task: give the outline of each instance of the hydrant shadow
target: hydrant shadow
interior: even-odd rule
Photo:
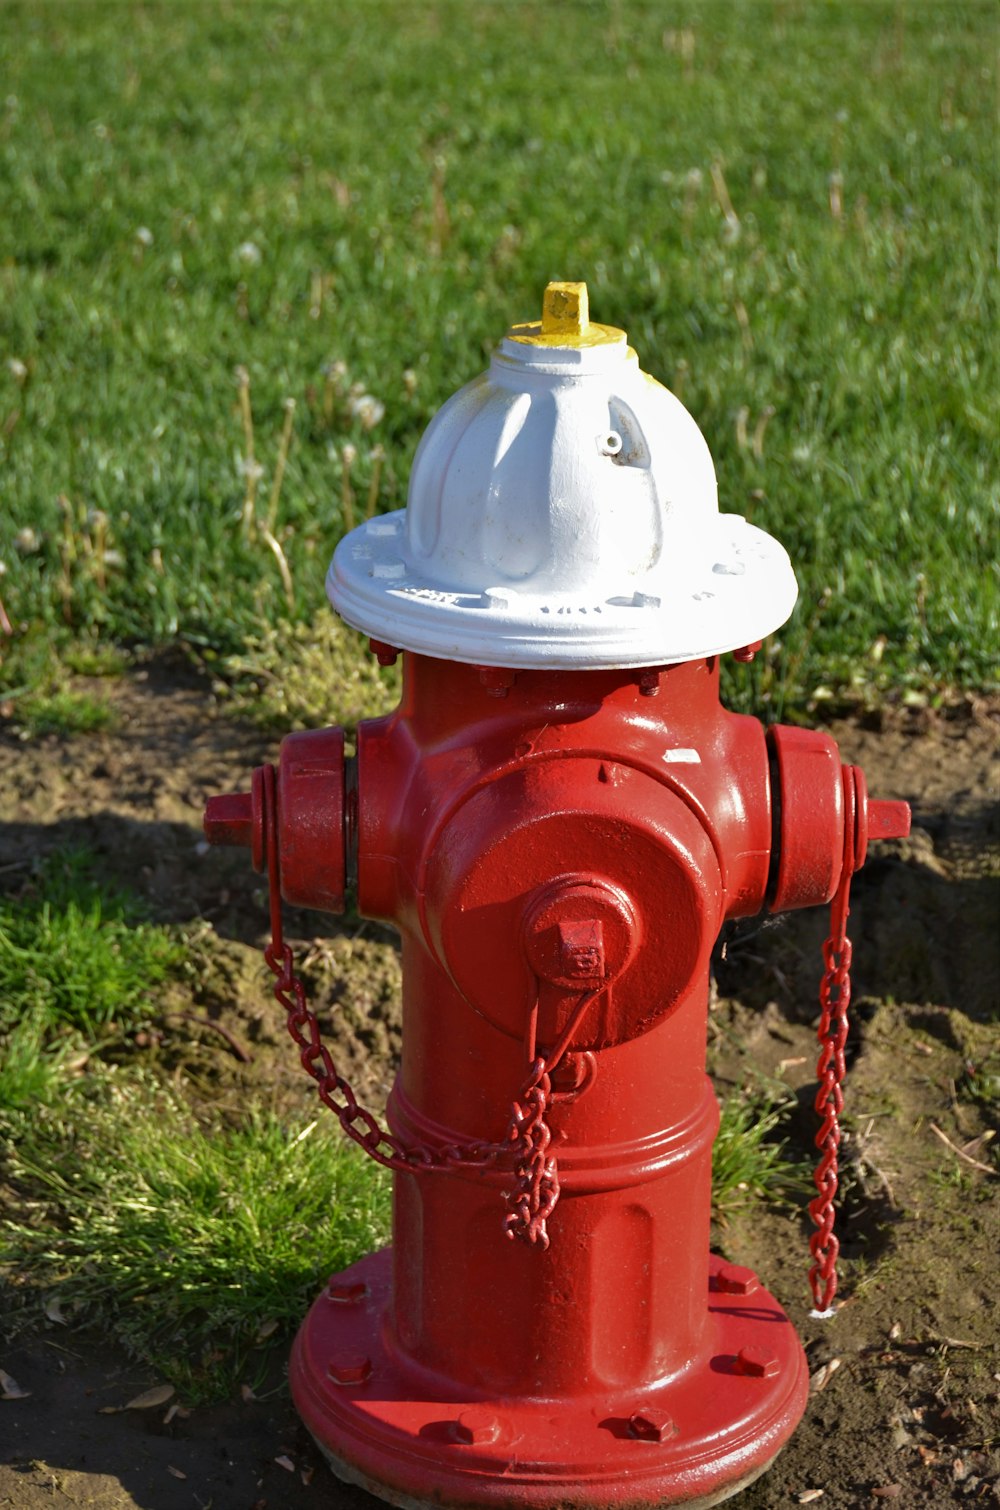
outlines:
[[[44,864],[69,854],[85,857],[95,883],[137,896],[151,921],[169,925],[208,921],[220,939],[258,948],[265,942],[268,925],[266,878],[251,871],[241,850],[209,849],[198,827],[187,823],[132,817],[106,809],[45,823],[0,821],[0,893],[16,894],[32,884]],[[395,941],[394,931],[347,913],[338,919],[321,913],[286,907],[286,928],[291,937],[332,937],[356,934],[362,925],[366,936]]]

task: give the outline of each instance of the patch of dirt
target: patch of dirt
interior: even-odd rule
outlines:
[[[805,1285],[808,1225],[801,1215],[757,1208],[731,1217],[715,1236],[728,1258],[752,1265],[786,1305],[806,1345],[815,1386],[804,1421],[777,1463],[737,1501],[750,1510],[814,1502],[834,1510],[887,1503],[924,1510],[947,1504],[995,1504],[1000,1390],[996,1302],[997,1178],[976,1166],[992,1163],[988,1135],[996,1126],[1000,1048],[995,1023],[1000,967],[997,921],[997,707],[970,704],[945,716],[895,712],[876,727],[844,722],[830,727],[845,758],[862,764],[874,795],[910,799],[915,811],[912,837],[880,848],[855,882],[852,906],[854,1004],[844,1122],[843,1305],[832,1322],[810,1320]],[[308,1106],[312,1099],[270,998],[260,958],[267,923],[265,891],[243,852],[209,851],[200,840],[200,813],[208,795],[244,786],[252,766],[273,755],[278,741],[223,717],[204,680],[174,667],[157,664],[112,686],[118,729],[65,742],[49,736],[26,743],[0,728],[0,888],[15,890],[46,851],[77,844],[96,852],[103,871],[141,891],[157,919],[193,925],[190,987],[142,1051],[183,1066],[192,1095],[236,1103],[246,1086],[265,1086],[278,1105]],[[332,1479],[297,1420],[277,1369],[268,1397],[199,1409],[165,1423],[165,1409],[99,1415],[100,1405],[123,1403],[154,1381],[101,1337],[53,1325],[4,1347],[0,1363],[31,1396],[1,1403],[0,1504],[32,1510],[66,1501],[107,1510],[279,1510],[374,1507],[377,1501]],[[816,996],[826,919],[820,909],[731,931],[718,958],[709,1055],[720,1089],[762,1075],[781,1078],[797,1098],[787,1152],[802,1161],[812,1158]],[[336,1056],[375,1107],[385,1102],[399,1045],[398,960],[391,933],[354,917],[335,921],[292,911],[288,918]],[[218,939],[200,947],[196,920],[207,919]],[[184,1013],[207,1015],[217,1027],[201,1028]]]

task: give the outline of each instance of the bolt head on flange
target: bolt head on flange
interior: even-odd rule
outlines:
[[[372,1365],[369,1357],[360,1353],[346,1353],[337,1355],[328,1364],[327,1373],[330,1380],[340,1386],[362,1385],[371,1377]]]
[[[718,1270],[715,1277],[716,1288],[724,1294],[748,1295],[760,1288],[760,1282],[755,1272],[750,1268],[733,1264],[723,1264]]]
[[[356,1305],[368,1295],[368,1286],[362,1281],[356,1281],[342,1280],[335,1275],[329,1281],[326,1293],[331,1302],[346,1305]]]
[[[629,1436],[636,1440],[663,1443],[677,1434],[677,1428],[671,1417],[660,1408],[654,1406],[641,1408],[629,1416],[627,1428]]]
[[[486,1409],[470,1408],[461,1412],[453,1424],[453,1437],[456,1443],[463,1445],[485,1446],[495,1442],[500,1434],[500,1421],[494,1413]]]
[[[734,1366],[734,1372],[747,1377],[770,1378],[776,1376],[780,1368],[779,1358],[764,1346],[745,1346],[738,1352]]]

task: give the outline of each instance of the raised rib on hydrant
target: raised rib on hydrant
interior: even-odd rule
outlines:
[[[711,1152],[719,1111],[705,1069],[709,957],[724,920],[835,901],[824,988],[820,1145],[813,1279],[817,1305],[829,1309],[836,1281],[832,1214],[848,986],[847,887],[869,841],[907,832],[906,804],[869,802],[863,778],[827,736],[730,713],[718,702],[719,656],[747,658],[791,613],[796,581],[783,547],[737,515],[719,512],[713,460],[697,425],[675,397],[642,370],[622,331],[589,322],[584,284],[550,284],[541,321],[512,328],[486,372],[449,399],[430,425],[415,456],[406,510],[372,519],[342,540],[329,571],[328,596],[345,621],[368,634],[381,661],[405,651],[403,700],[391,715],[359,725],[356,756],[345,760],[342,730],[290,735],[247,794],[210,801],[205,832],[214,842],[247,844],[271,880],[273,941],[267,955],[305,1067],[352,1137],[395,1172],[393,1245],[335,1276],[302,1325],[290,1365],[295,1404],[337,1473],[397,1505],[577,1507],[717,1504],[767,1467],[797,1424],[808,1392],[804,1352],[783,1311],[752,1272],[709,1254]],[[357,1102],[324,1046],[281,933],[281,901],[340,911],[346,886],[355,888],[359,913],[394,924],[403,938],[403,1054],[384,1129]]]

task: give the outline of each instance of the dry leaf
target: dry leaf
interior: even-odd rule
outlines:
[[[15,1400],[30,1397],[31,1391],[23,1390],[13,1377],[0,1368],[0,1400]]]
[[[244,1383],[240,1387],[241,1400],[245,1403],[249,1403],[256,1400],[257,1398],[253,1389],[249,1384]]]
[[[187,1478],[187,1474],[175,1466],[167,1464],[167,1471],[173,1476],[178,1479],[183,1480]]]
[[[315,1469],[311,1465],[301,1470],[300,1475],[302,1483],[306,1486],[310,1485],[314,1476]]]
[[[269,1337],[277,1330],[279,1323],[276,1319],[271,1318],[263,1321],[257,1330],[255,1340],[259,1342],[266,1340]]]
[[[164,1384],[151,1388],[135,1397],[128,1402],[120,1409],[127,1410],[138,1410],[154,1408],[166,1404],[175,1394],[175,1386]]]
[[[797,1502],[801,1504],[806,1504],[814,1502],[823,1497],[825,1491],[822,1489],[808,1489],[801,1492],[797,1495]]]
[[[46,1303],[44,1307],[44,1314],[51,1321],[60,1325],[68,1325],[67,1319],[62,1312],[60,1300],[58,1296],[53,1296]]]
[[[888,1335],[890,1340],[896,1340],[901,1336],[902,1330],[900,1323],[896,1322],[891,1327]]]
[[[833,1358],[819,1368],[811,1378],[810,1389],[812,1393],[818,1393],[824,1390],[835,1372],[842,1366],[842,1358]]]
[[[295,1465],[292,1459],[282,1454],[274,1459],[275,1463],[282,1467],[290,1473],[294,1473],[295,1469]]]

